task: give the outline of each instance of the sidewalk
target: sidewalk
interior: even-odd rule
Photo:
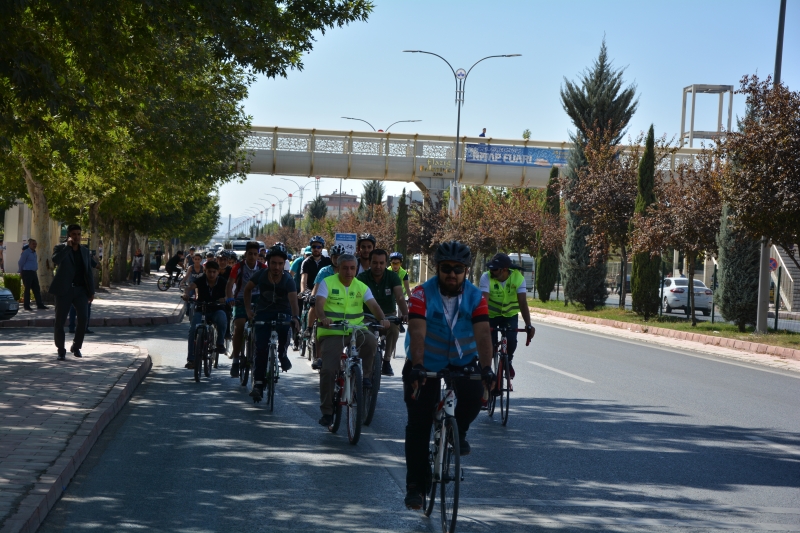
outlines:
[[[131,345],[93,344],[84,347],[82,360],[69,355],[67,361],[57,361],[51,342],[25,342],[0,341],[0,471],[0,533],[35,531],[58,499],[105,427],[122,408],[151,367],[151,360],[146,350]]]
[[[178,323],[183,319],[184,308],[177,288],[172,288],[167,291],[159,291],[155,283],[162,273],[143,278],[140,286],[127,283],[116,284],[111,288],[102,288],[96,293],[92,308],[92,314],[89,327],[117,326],[139,326],[162,325]],[[39,327],[54,327],[55,307],[49,304],[49,310],[37,310],[33,304],[34,311],[27,311],[22,308],[12,320],[0,321],[0,328]]]

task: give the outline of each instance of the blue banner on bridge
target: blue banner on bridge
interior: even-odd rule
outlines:
[[[466,144],[466,163],[543,167],[562,166],[567,165],[567,157],[569,150],[514,146],[508,146],[484,144]]]

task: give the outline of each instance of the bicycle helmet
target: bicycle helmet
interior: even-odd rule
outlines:
[[[303,250],[304,255],[309,255],[312,253],[311,248],[312,247],[308,246],[306,248],[305,246],[304,252]]]
[[[403,261],[403,255],[399,252],[394,252],[390,254],[389,258],[390,262],[396,259],[400,261]]]
[[[441,243],[434,254],[434,260],[437,264],[444,261],[452,261],[461,263],[466,266],[471,265],[471,251],[468,246],[458,241],[453,240]]]
[[[371,234],[367,232],[365,232],[360,235],[357,242],[357,247],[360,246],[361,242],[365,240],[372,242],[373,246],[376,246],[376,241],[375,237]]]
[[[341,244],[336,244],[330,248],[330,255],[333,256],[338,256],[342,255],[346,253],[346,248]]]
[[[316,241],[316,243],[320,243],[324,248],[325,244],[325,241],[323,237],[317,235],[317,236],[312,237],[309,243],[309,246],[312,246]]]
[[[288,259],[286,248],[282,243],[277,243],[271,247],[267,253],[267,261],[273,256],[283,257],[284,261]]]

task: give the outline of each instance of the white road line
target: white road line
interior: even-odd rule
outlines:
[[[747,436],[747,438],[755,441],[760,442],[774,448],[782,451],[791,455],[800,456],[800,450],[798,450],[788,446],[770,441],[766,439],[756,436]]]
[[[594,381],[557,369],[549,366],[531,361],[527,361],[532,364],[549,370],[583,382],[590,383],[594,383]]]

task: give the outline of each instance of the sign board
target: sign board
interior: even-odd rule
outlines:
[[[435,177],[449,179],[455,178],[455,159],[439,158],[428,158],[418,157],[417,162],[418,166],[416,175],[420,177]]]
[[[774,272],[778,267],[778,263],[776,259],[774,258],[770,258],[769,261],[769,267],[771,272]]]
[[[467,163],[487,164],[517,166],[549,167],[556,166],[566,166],[569,150],[518,146],[510,146],[482,144],[466,144],[465,159]]]
[[[346,253],[354,255],[356,254],[356,250],[357,234],[353,233],[335,233],[334,245],[339,244],[343,245],[346,251]]]

